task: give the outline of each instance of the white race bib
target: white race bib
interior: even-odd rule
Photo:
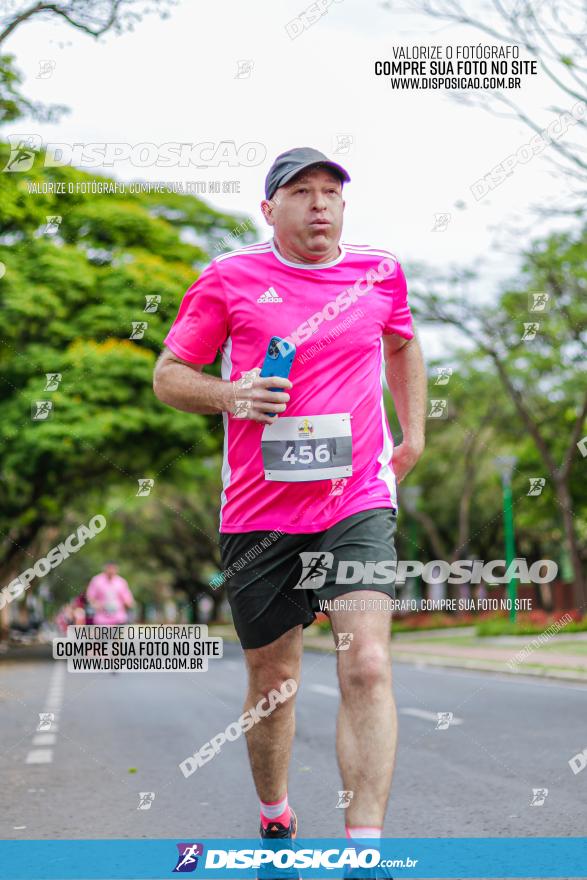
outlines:
[[[351,415],[347,413],[325,415],[290,417],[280,416],[274,424],[264,426],[261,444],[265,479],[273,481],[300,482],[348,477],[352,475],[352,448]]]

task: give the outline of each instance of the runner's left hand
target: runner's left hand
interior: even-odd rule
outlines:
[[[401,483],[402,481],[413,468],[424,451],[424,443],[418,444],[412,444],[407,442],[403,442],[394,448],[392,459],[393,470],[396,477],[397,482]]]

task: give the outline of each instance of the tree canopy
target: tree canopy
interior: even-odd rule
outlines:
[[[68,167],[45,169],[39,159],[28,174],[0,174],[0,259],[6,269],[0,283],[3,332],[0,349],[0,443],[2,504],[0,510],[0,569],[4,580],[30,557],[31,548],[43,530],[60,523],[69,507],[99,486],[104,496],[114,485],[135,496],[140,478],[173,481],[175,464],[188,456],[196,478],[199,460],[216,452],[221,442],[215,418],[182,414],[159,403],[152,391],[153,366],[182,297],[219,237],[243,220],[217,212],[196,198],[175,193],[90,195],[83,193],[30,193],[31,184],[74,182],[97,178]],[[185,242],[185,230],[193,232],[202,245]],[[0,146],[0,163],[7,163],[8,147]]]

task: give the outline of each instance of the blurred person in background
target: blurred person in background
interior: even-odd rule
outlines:
[[[55,617],[55,621],[61,632],[66,635],[68,626],[73,624],[74,621],[73,616],[73,609],[71,603],[67,603],[60,608]]]
[[[94,576],[90,581],[86,590],[86,599],[94,611],[93,622],[97,625],[119,625],[127,623],[129,609],[134,606],[134,598],[126,580],[118,574],[118,565],[114,562],[107,562],[102,572]]]
[[[85,625],[92,625],[95,623],[94,616],[94,609],[88,598],[85,592],[82,596],[84,604],[85,618]]]
[[[84,594],[77,595],[71,604],[73,617],[73,624],[77,626],[82,626],[86,624],[86,614],[85,609],[86,603]]]

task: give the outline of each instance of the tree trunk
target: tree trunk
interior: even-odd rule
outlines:
[[[569,490],[567,479],[555,479],[555,488],[557,497],[562,509],[563,522],[566,540],[568,547],[571,564],[573,571],[573,593],[576,606],[584,616],[587,605],[587,593],[579,546],[577,539],[572,509],[572,501]]]
[[[0,641],[6,640],[8,636],[10,610],[10,601],[6,601],[4,605],[0,609]],[[0,590],[5,587],[20,574],[20,570],[16,567],[5,566],[2,570],[2,573],[0,583]]]

